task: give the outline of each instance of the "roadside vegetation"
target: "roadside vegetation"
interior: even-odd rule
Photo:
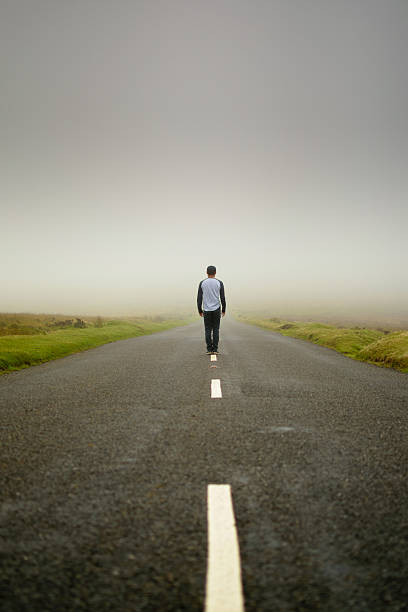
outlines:
[[[170,315],[148,317],[105,319],[101,317],[88,317],[84,319],[78,316],[55,315],[9,314],[0,313],[0,374],[9,371],[21,369],[33,365],[45,362],[115,341],[143,335],[150,334],[190,323],[194,318],[188,314],[180,318]]]
[[[382,366],[395,368],[403,372],[408,372],[408,330],[393,331],[386,329],[373,329],[361,327],[340,327],[332,325],[314,322],[292,321],[284,320],[276,317],[266,318],[251,314],[237,313],[236,318],[240,321],[258,326],[288,336],[312,342],[335,350],[355,359]]]

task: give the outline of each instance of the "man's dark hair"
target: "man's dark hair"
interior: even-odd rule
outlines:
[[[215,275],[216,273],[216,267],[211,265],[207,267],[207,274],[211,275]]]

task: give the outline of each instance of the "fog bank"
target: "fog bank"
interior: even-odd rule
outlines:
[[[405,316],[408,300],[407,263],[408,191],[408,83],[406,77],[408,3],[399,1],[362,0],[357,3],[319,0],[303,1],[170,2],[85,0],[81,3],[22,0],[2,3],[0,10],[0,73],[4,93],[0,110],[0,141],[1,272],[0,311],[59,312],[110,315],[194,309],[197,286],[209,264],[214,264],[225,284],[229,308],[266,309],[272,313],[370,313],[374,316]]]

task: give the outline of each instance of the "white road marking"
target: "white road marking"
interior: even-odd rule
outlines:
[[[217,355],[213,354],[212,354],[210,358],[211,361],[217,361]]]
[[[211,398],[222,398],[221,383],[220,379],[212,379],[211,382]]]
[[[206,587],[205,612],[244,612],[244,606],[241,573],[241,569],[238,538],[233,509],[230,485],[208,485],[207,500],[208,544],[207,572]]]

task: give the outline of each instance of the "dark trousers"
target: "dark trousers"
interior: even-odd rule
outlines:
[[[218,351],[219,331],[221,315],[221,308],[216,309],[218,310],[212,311],[204,311],[205,337],[208,351]]]

